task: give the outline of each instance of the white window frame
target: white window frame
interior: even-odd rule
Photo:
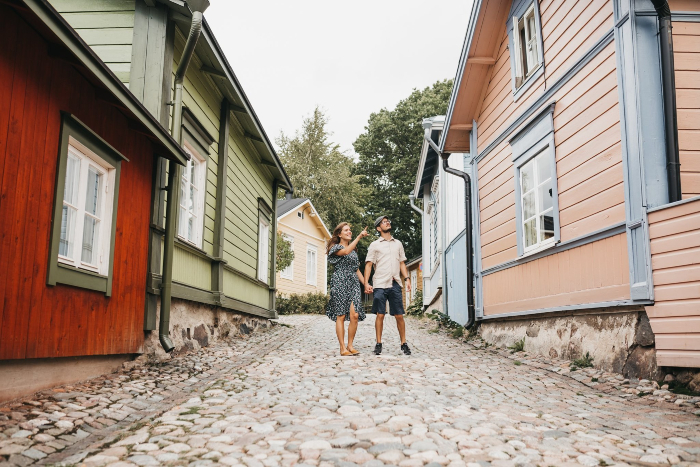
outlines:
[[[410,274],[411,288],[410,297],[412,302],[416,295],[417,285],[417,269],[413,269]]]
[[[269,260],[270,238],[270,221],[262,215],[259,216],[258,237],[258,266],[257,279],[269,285]]]
[[[519,257],[530,255],[554,246],[560,241],[560,222],[559,218],[557,169],[554,140],[553,115],[555,104],[553,103],[544,108],[529,122],[510,139],[515,174],[516,222],[517,248]],[[553,221],[553,237],[548,239],[540,239],[540,226],[537,226],[538,243],[525,247],[525,222],[532,218],[525,219],[523,197],[527,194],[522,192],[522,170],[539,157],[548,162],[550,167],[552,205],[551,209]],[[540,211],[536,194],[535,205],[536,216],[550,211],[549,209]],[[535,191],[546,181],[535,179]]]
[[[180,205],[178,213],[178,238],[199,248],[202,248],[203,240],[204,216],[204,201],[206,194],[206,175],[207,165],[206,160],[192,145],[185,141],[184,146],[185,151],[190,155],[190,159],[182,170],[182,177],[180,181]],[[182,190],[184,184],[193,186],[195,190],[195,199],[193,205],[190,207],[189,199],[185,196],[189,190]],[[194,218],[192,237],[187,236],[187,226],[190,216]],[[193,174],[192,179],[186,178],[191,169]],[[184,210],[187,215],[182,215]]]
[[[103,276],[107,275],[109,270],[111,237],[113,213],[115,177],[116,171],[114,167],[70,135],[68,145],[68,158],[76,158],[79,162],[77,187],[78,191],[75,205],[65,202],[65,195],[61,201],[63,206],[67,206],[74,211],[73,240],[73,250],[71,255],[64,255],[58,254],[58,262],[64,264],[96,273]],[[86,212],[85,206],[87,195],[87,179],[90,166],[104,177],[104,182],[101,188],[102,194],[98,210],[100,216],[94,216]],[[89,263],[82,260],[82,239],[84,231],[84,220],[86,216],[97,218],[99,222],[98,235],[95,249],[97,262]],[[63,223],[62,216],[59,220],[61,227]]]
[[[311,244],[307,244],[306,251],[306,281],[307,285],[317,286],[318,266],[318,250],[316,246]],[[313,258],[313,261],[310,261],[310,253]],[[313,271],[313,274],[310,273]]]
[[[556,242],[552,228],[552,236],[545,240],[540,220],[541,215],[550,214],[553,219],[553,205],[546,209],[540,211],[542,202],[540,198],[541,188],[548,186],[551,194],[553,191],[552,183],[556,173],[556,166],[552,167],[549,155],[549,148],[544,148],[522,165],[519,169],[520,180],[521,216],[520,220],[524,252],[526,254],[536,250],[538,251]],[[525,225],[533,220],[535,221],[535,228],[537,241],[533,244],[529,246],[526,245],[526,230]],[[533,181],[533,186],[528,192],[523,192],[523,175],[526,169],[531,166],[532,167]],[[534,215],[526,218],[525,209],[525,198],[531,194],[534,198]],[[542,180],[539,179],[539,169],[541,164],[547,164],[549,167],[549,178]]]
[[[289,266],[280,272],[280,278],[283,279],[293,281],[294,279],[294,259],[293,259]],[[291,244],[292,252],[294,249],[294,237],[284,234],[283,238]]]
[[[511,64],[512,87],[515,101],[519,98],[543,72],[544,54],[538,0],[530,2],[514,2],[513,6],[515,9],[510,12],[508,25],[509,45]]]

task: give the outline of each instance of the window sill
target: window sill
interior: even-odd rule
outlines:
[[[521,254],[520,258],[526,258],[528,257],[549,249],[553,248],[557,246],[558,242],[552,241],[543,244],[536,248],[532,250],[525,252],[522,256]]]
[[[538,68],[526,79],[520,87],[514,90],[513,94],[514,102],[517,102],[525,93],[537,80],[544,72],[544,65],[540,64]]]
[[[70,285],[75,287],[107,293],[107,289],[109,278],[105,276],[86,270],[60,263],[58,263],[55,279],[56,284]]]

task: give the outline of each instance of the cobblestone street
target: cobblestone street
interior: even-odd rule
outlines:
[[[351,466],[494,465],[642,465],[658,464],[697,465],[700,460],[700,417],[668,404],[656,405],[597,389],[543,367],[518,361],[506,354],[472,347],[443,333],[430,332],[433,323],[408,319],[408,341],[414,353],[408,358],[401,353],[393,318],[385,322],[384,355],[372,355],[374,341],[373,314],[360,324],[356,347],[362,354],[357,357],[339,357],[333,324],[324,316],[284,316],[271,330],[181,356],[159,365],[139,367],[83,384],[40,393],[35,399],[0,406],[0,465],[56,464],[67,465],[246,465],[251,467],[285,465]]]

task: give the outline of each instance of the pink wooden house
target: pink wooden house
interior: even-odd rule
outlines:
[[[504,344],[525,337],[527,350],[571,359],[589,351],[597,365],[634,374],[659,375],[656,366],[700,367],[700,2],[692,0],[649,1],[643,0],[475,0],[442,135],[435,143],[444,158],[452,153],[465,153],[465,171],[470,175],[474,260],[475,315],[485,338]]]

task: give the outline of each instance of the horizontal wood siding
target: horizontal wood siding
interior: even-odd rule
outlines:
[[[299,218],[294,211],[278,222],[278,230],[284,234],[293,237],[294,241],[293,247],[295,256],[293,268],[293,280],[280,277],[281,273],[277,272],[277,292],[282,295],[313,293],[323,293],[326,288],[326,275],[327,271],[325,250],[327,241],[324,234],[317,228],[316,223],[308,214],[308,208],[304,219]],[[306,258],[307,244],[315,245],[317,252],[317,278],[315,286],[307,284],[307,277]]]
[[[620,234],[612,237],[526,263],[488,275],[483,278],[484,299],[484,314],[488,316],[522,311],[629,299],[629,277],[626,234]]]
[[[209,147],[209,155],[206,159],[207,169],[204,210],[204,222],[202,251],[213,256],[213,246],[218,163],[227,164],[224,193],[226,197],[224,244],[224,258],[228,265],[249,278],[243,278],[228,270],[224,279],[224,292],[228,297],[269,309],[269,287],[257,281],[258,209],[258,197],[263,199],[272,207],[272,175],[261,163],[260,158],[250,142],[244,137],[242,128],[237,121],[234,113],[231,119],[227,161],[219,161],[218,140]],[[203,64],[199,56],[195,54],[186,73],[183,96],[183,103],[193,114],[211,136],[219,140],[220,110],[223,96],[209,75],[201,72]],[[197,287],[209,289],[211,280],[204,264],[210,261],[197,257],[199,264],[196,275],[190,268],[192,258],[184,254],[178,254],[174,259],[174,277],[180,282]],[[173,80],[185,43],[185,36],[176,28],[173,67]],[[271,257],[272,236],[270,238],[269,256]]]
[[[0,5],[0,84],[0,154],[0,256],[3,266],[0,270],[0,359],[15,359],[135,353],[140,351],[143,341],[143,324],[148,247],[149,214],[153,164],[152,146],[147,137],[130,129],[130,123],[119,110],[96,98],[94,86],[67,62],[50,57],[47,43],[9,7]],[[47,271],[61,121],[61,110],[72,113],[129,159],[121,165],[115,245],[112,295],[64,285],[47,286]]]
[[[252,304],[265,309],[269,308],[270,302],[269,289],[261,284],[248,278],[227,269],[224,269],[224,291],[225,295],[246,303]]]
[[[650,213],[649,219],[655,304],[647,309],[651,325],[656,337],[657,365],[664,366],[700,367],[700,199]]]
[[[555,94],[554,122],[561,232],[562,242],[596,231],[625,220],[620,125],[614,44],[611,44]],[[483,269],[517,258],[516,237],[515,186],[511,147],[505,140],[478,163],[482,257]]]
[[[135,10],[135,0],[48,0],[52,5],[78,33],[82,38],[109,67],[123,83],[128,85],[129,80],[132,52],[133,34]]]
[[[674,60],[676,77],[677,109],[681,171],[681,191],[684,199],[690,198],[700,195],[700,22],[673,22]]]

